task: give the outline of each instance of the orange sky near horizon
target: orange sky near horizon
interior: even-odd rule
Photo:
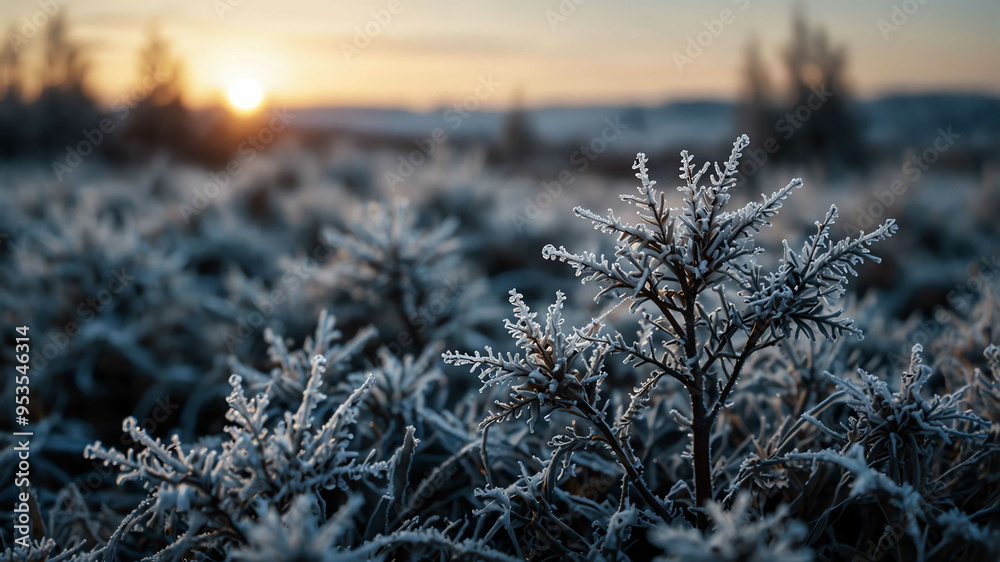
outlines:
[[[73,38],[86,46],[91,68],[88,84],[105,104],[124,94],[138,79],[137,55],[154,21],[185,65],[185,100],[198,107],[223,101],[226,89],[235,81],[247,77],[261,84],[268,104],[290,106],[341,105],[398,107],[423,110],[444,106],[472,95],[480,78],[488,77],[502,85],[483,103],[484,107],[508,107],[519,94],[525,105],[655,104],[676,99],[736,97],[741,86],[745,47],[752,36],[758,38],[776,81],[780,76],[780,50],[791,32],[790,17],[796,3],[778,0],[727,0],[712,2],[625,2],[554,0],[469,3],[455,0],[383,0],[327,3],[316,0],[288,0],[277,4],[252,0],[180,0],[169,2],[110,0],[12,0],[0,7],[0,20],[12,25],[7,36],[54,4],[67,14]],[[904,2],[849,2],[804,4],[809,21],[824,26],[833,42],[847,47],[850,87],[862,97],[903,90],[974,91],[1000,94],[1000,33],[1000,3],[985,0],[951,3],[908,1],[919,7],[911,14],[893,14]],[[38,36],[26,42],[26,52],[38,51]]]

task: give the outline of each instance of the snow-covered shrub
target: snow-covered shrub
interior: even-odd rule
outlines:
[[[96,513],[91,510],[75,485],[70,485],[59,491],[53,506],[49,511],[47,518],[42,518],[38,512],[39,507],[32,496],[31,508],[34,513],[34,529],[42,538],[31,539],[29,548],[24,548],[18,544],[6,548],[2,554],[2,559],[14,562],[80,562],[94,560],[94,555],[88,551],[87,544],[92,544],[106,525],[117,523],[116,519],[109,523],[107,514]]]
[[[755,257],[763,251],[752,237],[779,211],[783,200],[802,183],[798,179],[759,202],[731,211],[727,209],[740,158],[749,141],[745,135],[738,138],[724,167],[716,164],[706,186],[701,183],[710,165],[697,169],[686,151],[681,154],[682,208],[671,208],[667,197],[648,176],[645,155],[639,153],[634,168],[641,183],[638,194],[623,195],[621,199],[637,207],[640,224],[627,223],[610,211],[606,217],[578,207],[575,212],[618,240],[614,258],[545,246],[543,256],[571,264],[584,281],[599,284],[598,300],[605,295],[640,316],[639,340],[630,340],[618,331],[601,335],[599,319],[568,336],[561,333],[561,296],[550,310],[544,331],[515,292],[512,301],[519,322],[506,324],[526,357],[450,353],[445,360],[481,368],[484,383],[513,381],[512,402],[498,404],[500,412],[489,416],[484,424],[507,420],[527,409],[529,425],[542,416],[542,409],[558,409],[588,422],[612,451],[649,508],[665,520],[671,519],[666,505],[649,491],[631,450],[630,426],[645,410],[664,376],[676,380],[689,395],[690,410],[673,414],[690,431],[695,495],[693,518],[703,530],[709,521],[703,507],[715,497],[711,443],[715,421],[726,406],[747,361],[757,352],[797,335],[833,337],[861,332],[828,305],[841,296],[855,265],[870,257],[868,246],[891,235],[895,229],[891,219],[871,233],[833,243],[830,229],[838,213],[833,206],[798,253],[786,243],[780,265],[769,273]],[[605,353],[617,354],[636,367],[651,366],[652,375],[636,387],[626,408],[611,425],[597,391],[605,376],[602,363]],[[589,359],[583,353],[593,347]]]
[[[707,510],[711,523],[711,533],[705,534],[688,527],[662,527],[655,530],[651,541],[664,550],[665,555],[656,559],[662,561],[707,562],[811,562],[815,558],[810,550],[801,546],[807,535],[807,527],[800,522],[785,518],[787,510],[782,507],[755,520],[751,518],[748,494],[740,494],[729,510],[714,502],[708,503]]]
[[[977,401],[980,411],[987,412],[989,419],[995,420],[992,426],[993,439],[994,443],[1000,442],[1000,396],[1000,347],[992,345],[985,350],[984,354],[988,361],[987,369],[981,370],[977,369],[975,374]]]
[[[363,311],[367,317],[375,310],[382,314],[375,320],[387,335],[396,335],[388,343],[394,351],[419,349],[430,342],[453,336],[467,338],[482,314],[473,304],[481,288],[466,267],[462,267],[462,240],[456,236],[458,221],[448,220],[429,228],[418,227],[416,214],[405,201],[385,205],[369,204],[367,214],[345,231],[330,227],[323,230],[323,242],[339,254],[324,274],[332,287],[347,294],[356,303],[364,303]]]
[[[107,545],[112,548],[131,531],[160,534],[167,545],[159,554],[163,557],[185,557],[189,552],[206,551],[245,543],[248,526],[266,505],[283,512],[299,498],[325,507],[331,490],[352,491],[351,482],[381,478],[391,471],[396,458],[374,459],[371,453],[354,449],[351,445],[360,401],[375,378],[370,376],[337,405],[330,404],[322,389],[327,385],[327,365],[341,366],[344,354],[357,346],[330,346],[338,335],[332,328],[332,317],[322,316],[315,341],[307,341],[303,349],[288,354],[280,337],[271,336],[272,354],[278,366],[259,394],[247,396],[241,376],[232,375],[226,435],[185,446],[175,435],[168,443],[150,436],[130,417],[122,426],[140,448],[123,452],[97,444],[87,448],[86,455],[119,468],[118,482],[139,481],[151,495],[125,519]],[[288,393],[298,389],[298,400],[276,411],[268,407],[273,400],[289,400]],[[303,364],[310,353],[308,368]]]
[[[314,358],[322,357],[326,368],[338,373],[351,369],[352,361],[360,352],[364,345],[375,337],[377,331],[369,327],[359,330],[351,339],[342,342],[343,334],[336,328],[337,318],[325,310],[320,313],[313,335],[307,337],[299,349],[290,350],[284,337],[271,330],[265,330],[264,339],[268,345],[268,357],[272,367],[266,374],[232,357],[229,362],[231,369],[245,381],[253,392],[267,390],[270,397],[269,401],[274,413],[279,413],[290,407],[295,407],[302,399],[303,393],[313,378]],[[322,380],[321,392],[331,393],[341,381]],[[363,385],[363,380],[356,385]]]
[[[852,412],[847,422],[841,422],[843,433],[829,428],[808,413],[805,418],[814,423],[843,444],[845,449],[860,443],[864,448],[868,466],[883,471],[899,483],[905,482],[920,487],[928,484],[931,465],[941,462],[939,456],[948,452],[944,447],[952,445],[953,440],[983,439],[987,436],[982,430],[990,425],[970,410],[960,408],[962,397],[969,387],[964,387],[954,393],[927,399],[921,392],[931,373],[931,369],[921,361],[922,346],[917,345],[913,349],[910,369],[902,375],[899,391],[893,392],[885,381],[864,371],[859,371],[863,386],[859,386],[851,380],[830,375]]]
[[[412,469],[418,462],[415,453],[421,440],[414,425],[430,423],[433,428],[421,431],[436,439],[446,422],[438,415],[428,413],[423,393],[442,376],[430,368],[430,358],[440,351],[436,346],[419,358],[382,355],[382,365],[365,374],[353,373],[351,359],[374,334],[368,329],[343,342],[331,314],[322,313],[314,335],[299,348],[290,352],[283,337],[267,332],[273,368],[267,375],[234,361],[225,432],[186,446],[175,436],[166,442],[148,435],[131,417],[122,425],[137,447],[123,452],[97,444],[87,448],[86,455],[117,468],[119,485],[132,481],[140,483],[149,496],[125,518],[111,536],[95,545],[94,557],[157,547],[156,560],[180,559],[195,555],[211,559],[229,555],[238,560],[286,559],[290,556],[326,560],[390,557],[397,550],[430,556],[442,553],[496,560],[510,559],[462,529],[424,524],[418,515],[424,507],[410,498],[421,489],[410,486]]]
[[[802,416],[796,424],[776,432],[773,441],[782,444],[748,456],[730,488],[750,487],[761,505],[779,499],[797,507],[799,517],[808,521],[812,539],[829,532],[828,521],[838,513],[853,513],[858,520],[868,522],[862,536],[835,536],[833,549],[856,549],[872,560],[892,550],[920,560],[935,560],[947,553],[956,553],[959,560],[977,560],[996,553],[997,530],[981,525],[992,509],[987,490],[996,485],[976,473],[988,469],[996,448],[985,443],[991,422],[980,417],[963,402],[969,386],[928,399],[923,392],[933,372],[923,361],[919,344],[913,348],[910,368],[902,374],[897,391],[884,379],[859,369],[860,382],[826,373],[836,390]],[[816,452],[789,451],[787,443],[808,444],[801,436],[803,421],[819,429],[827,444],[837,447]],[[807,484],[835,476],[849,485],[849,494],[836,488],[829,499],[815,500],[832,491],[812,488]],[[842,403],[847,409],[832,418],[842,420],[835,424],[823,420]],[[874,512],[865,508],[872,504],[878,507]]]
[[[356,405],[367,388],[364,384],[326,418],[317,418],[313,411],[327,397],[319,391],[325,371],[325,360],[318,355],[313,362],[312,373],[296,410],[274,420],[266,413],[270,397],[267,392],[247,399],[239,376],[234,375],[231,380],[233,391],[229,398],[227,437],[214,444],[185,445],[175,438],[169,444],[150,437],[130,418],[122,426],[142,448],[125,452],[103,448],[99,443],[87,449],[87,457],[101,459],[120,468],[119,483],[137,479],[151,492],[150,498],[126,518],[112,544],[133,528],[162,533],[169,543],[162,555],[182,556],[191,551],[216,548],[230,541],[239,542],[244,535],[241,520],[250,518],[259,499],[282,509],[300,495],[320,501],[322,492],[337,489],[348,491],[348,482],[384,475],[389,469],[389,461],[374,461],[349,447],[352,435],[350,430],[357,414]]]

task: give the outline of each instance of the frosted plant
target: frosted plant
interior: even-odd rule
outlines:
[[[630,505],[625,488],[617,512],[613,506],[561,490],[556,485],[562,476],[576,472],[573,455],[596,445],[610,449],[629,481],[662,520],[676,517],[662,501],[656,499],[641,476],[641,467],[633,452],[620,442],[607,413],[610,402],[600,400],[600,386],[606,375],[603,369],[605,346],[574,333],[564,333],[561,313],[565,297],[561,292],[549,308],[543,326],[517,291],[512,290],[510,299],[516,320],[505,320],[505,327],[526,354],[496,354],[489,347],[486,354],[445,353],[446,362],[479,368],[484,388],[507,384],[510,388],[509,401],[496,401],[495,408],[479,426],[483,431],[483,452],[487,450],[486,437],[491,426],[524,416],[532,431],[537,422],[558,411],[577,418],[585,423],[567,428],[567,433],[555,436],[549,443],[552,449],[551,458],[539,462],[541,471],[529,472],[522,461],[517,464],[521,475],[508,487],[494,485],[487,456],[483,454],[488,486],[475,492],[487,504],[475,513],[496,515],[495,525],[485,534],[488,539],[503,528],[520,556],[549,550],[600,559],[605,551],[616,553],[628,538],[633,526],[648,527],[650,516]],[[574,517],[605,526],[604,531],[594,533],[600,540],[585,537],[572,528]],[[532,538],[526,541],[515,538],[526,533]]]
[[[513,557],[488,547],[483,541],[474,539],[455,540],[444,531],[438,529],[413,525],[408,525],[390,534],[378,535],[355,550],[355,559],[361,556],[374,559],[406,559],[429,560],[435,559],[464,560],[474,560],[486,562],[519,562],[523,559]]]
[[[954,508],[951,501],[955,496],[952,492],[943,493],[940,486],[923,491],[906,482],[898,483],[888,475],[870,466],[862,444],[856,442],[843,451],[827,450],[803,453],[793,452],[780,459],[772,459],[761,464],[777,463],[795,465],[803,462],[812,464],[814,472],[820,463],[836,466],[844,471],[840,483],[849,482],[849,495],[835,494],[836,501],[824,502],[822,513],[813,524],[821,527],[811,530],[811,535],[827,532],[823,527],[837,512],[846,513],[853,507],[875,504],[878,508],[877,512],[886,522],[884,529],[872,529],[877,539],[868,542],[867,559],[879,559],[890,551],[903,559],[924,560],[936,560],[941,559],[971,561],[993,559],[1000,553],[996,539],[1000,534],[996,530],[981,526],[977,521],[988,521],[991,515],[988,509],[970,515]],[[965,466],[964,461],[946,471],[942,476],[950,477]],[[905,545],[900,542],[903,537],[908,537],[911,544]]]
[[[324,522],[315,515],[318,508],[303,497],[298,497],[283,516],[272,508],[261,512],[258,517],[247,521],[247,544],[233,551],[233,559],[240,562],[271,562],[277,560],[304,560],[319,562],[350,562],[360,560],[376,560],[395,559],[393,553],[405,554],[406,559],[434,559],[446,556],[450,559],[471,559],[488,561],[511,562],[517,560],[486,546],[482,540],[456,540],[441,530],[409,523],[391,533],[379,534],[356,546],[352,540],[354,516],[365,505],[360,496],[351,495],[330,519]]]
[[[100,512],[91,511],[76,484],[71,484],[61,489],[57,494],[46,518],[41,517],[36,499],[39,490],[31,490],[30,508],[33,513],[32,533],[40,533],[44,538],[31,540],[27,549],[17,543],[1,552],[0,559],[13,562],[88,562],[102,560],[102,549],[97,547],[104,528],[113,528],[119,519],[105,509]]]
[[[481,367],[480,378],[486,386],[501,385],[509,382],[513,384],[510,402],[497,403],[498,411],[489,415],[480,425],[480,429],[485,429],[494,424],[524,415],[532,429],[538,420],[555,410],[565,410],[586,419],[597,406],[600,383],[607,375],[603,370],[603,348],[575,334],[564,334],[562,312],[565,297],[561,292],[557,293],[556,302],[549,307],[544,327],[536,321],[537,313],[531,311],[520,293],[511,289],[509,300],[514,307],[515,321],[505,320],[505,327],[525,353],[523,360],[519,354],[495,355],[489,346],[485,356],[477,352],[473,355],[451,352],[444,354],[445,362],[457,365],[471,365],[473,370]]]
[[[761,201],[730,212],[726,207],[736,181],[739,159],[749,140],[745,135],[735,141],[729,160],[706,178],[709,164],[697,169],[686,151],[681,153],[682,208],[669,208],[667,197],[648,176],[645,154],[638,154],[634,167],[641,183],[637,194],[622,195],[622,200],[637,207],[640,224],[627,223],[610,211],[606,217],[578,207],[575,214],[592,221],[597,229],[618,238],[613,258],[588,252],[578,254],[549,245],[543,249],[544,257],[569,263],[584,280],[601,286],[597,299],[607,296],[640,316],[640,338],[632,341],[620,333],[598,334],[599,321],[567,337],[559,329],[560,297],[543,331],[517,297],[514,301],[519,321],[507,325],[527,355],[512,356],[445,354],[448,361],[482,368],[481,378],[488,384],[514,381],[513,402],[500,405],[500,412],[487,418],[486,424],[505,420],[530,409],[529,424],[539,419],[542,407],[562,409],[594,422],[648,505],[666,519],[667,509],[645,486],[629,445],[630,424],[648,407],[657,385],[665,375],[680,383],[690,398],[690,410],[675,417],[690,430],[696,507],[703,508],[715,495],[712,473],[711,435],[716,419],[726,406],[748,360],[760,350],[800,334],[835,338],[844,334],[862,335],[852,322],[827,306],[843,294],[848,277],[855,273],[854,266],[871,257],[868,246],[891,235],[896,229],[891,219],[871,233],[833,243],[830,231],[838,212],[833,206],[798,252],[785,242],[780,264],[768,273],[755,257],[763,251],[752,237],[777,213],[783,201],[802,181],[795,180]],[[651,366],[652,376],[635,388],[630,403],[613,427],[606,424],[595,393],[605,375],[599,364],[606,352],[617,354],[636,367]],[[704,529],[709,521],[703,509],[693,512],[699,528]],[[573,365],[593,343],[591,363]]]
[[[549,525],[561,523],[567,529],[556,514],[550,503],[551,494],[547,493],[543,472],[529,473],[523,463],[518,463],[522,475],[507,487],[490,486],[475,490],[476,497],[485,501],[484,507],[475,511],[474,516],[495,516],[494,525],[483,535],[486,540],[491,540],[501,529],[505,533],[519,558],[526,559],[525,549],[528,554],[547,550],[546,546],[558,542],[549,529]],[[523,512],[517,508],[520,503],[525,503]]]
[[[374,432],[373,438],[392,441],[391,436],[409,426],[416,428],[418,435],[423,435],[428,412],[442,409],[448,382],[435,363],[441,346],[427,346],[419,357],[407,355],[401,358],[392,354],[385,348],[380,348],[378,366],[367,372],[359,372],[348,376],[346,381],[341,383],[341,389],[347,389],[362,383],[369,375],[374,379],[362,402],[362,406],[371,416],[366,428],[361,429],[361,433]]]
[[[851,380],[828,375],[840,391],[833,397],[844,395],[852,413],[847,422],[840,423],[843,433],[830,429],[811,414],[804,415],[805,419],[812,422],[844,445],[845,449],[854,444],[862,444],[869,466],[879,468],[898,482],[907,482],[919,488],[923,487],[933,475],[931,465],[942,451],[945,444],[950,445],[955,440],[979,440],[987,438],[983,430],[989,428],[990,423],[962,406],[962,397],[969,387],[964,387],[951,394],[936,396],[929,400],[921,392],[931,373],[931,368],[923,364],[921,357],[922,345],[913,346],[910,369],[902,375],[899,391],[892,392],[886,381],[859,369],[863,386],[859,386]]]
[[[39,388],[46,400],[55,401],[48,389],[66,389],[94,399],[115,390],[101,380],[108,375],[93,366],[110,355],[115,363],[127,364],[132,374],[156,381],[159,394],[191,382],[195,374],[190,365],[206,355],[197,337],[187,337],[185,325],[195,321],[207,332],[212,324],[198,302],[201,290],[192,274],[184,269],[184,254],[170,247],[161,219],[144,207],[140,212],[137,194],[116,194],[110,187],[78,186],[76,192],[55,191],[37,194],[38,202],[4,208],[0,221],[17,236],[7,241],[0,258],[0,305],[11,322],[29,322],[38,329],[58,335],[58,353],[35,359],[35,371],[49,382]],[[179,363],[176,358],[177,347],[192,349]]]
[[[321,562],[356,560],[357,554],[338,548],[338,544],[350,532],[353,525],[353,516],[363,502],[361,496],[350,496],[331,518],[323,523],[316,514],[320,509],[305,496],[298,496],[283,515],[275,509],[262,505],[257,516],[246,521],[246,532],[247,544],[235,549],[232,559],[243,562],[270,562],[276,560],[305,560]]]
[[[788,444],[804,422],[813,425],[842,448],[815,452],[784,451],[786,445],[772,448],[768,454],[750,455],[731,485],[732,494],[752,479],[754,489],[772,473],[803,475],[801,461],[812,464],[808,480],[822,473],[817,462],[842,468],[841,483],[850,482],[850,494],[846,497],[838,493],[820,503],[812,490],[794,485],[800,479],[784,477],[791,503],[811,514],[812,534],[824,532],[823,526],[839,512],[850,510],[871,521],[875,534],[865,549],[871,559],[890,550],[920,560],[934,560],[946,553],[963,554],[955,559],[972,560],[996,550],[990,529],[979,526],[991,513],[988,483],[975,472],[990,468],[985,462],[995,450],[984,443],[990,423],[964,407],[962,399],[969,386],[942,396],[925,397],[922,392],[932,372],[921,359],[922,348],[918,345],[913,348],[910,367],[901,377],[899,390],[893,391],[885,380],[859,369],[861,383],[827,374],[838,390],[803,415],[780,440]],[[839,423],[840,432],[819,420],[819,414],[842,402],[849,408],[847,420]],[[877,515],[868,514],[860,508],[873,502],[878,506]],[[982,490],[984,496],[978,499],[975,490]],[[899,541],[904,535],[909,539],[905,545]],[[954,507],[959,500],[964,509]],[[876,526],[884,522],[884,531]],[[849,541],[857,537],[841,537]]]
[[[830,407],[829,390],[830,380],[824,373],[850,371],[862,364],[872,372],[880,372],[882,356],[872,352],[870,348],[875,346],[869,332],[863,341],[855,338],[821,339],[786,339],[759,353],[754,361],[748,363],[735,406],[722,411],[714,439],[730,443],[749,442],[749,460],[747,448],[723,447],[716,458],[728,479],[738,474],[741,466],[756,459],[777,457],[794,447],[805,449],[829,446],[827,436],[800,417],[821,403],[820,410]],[[799,492],[789,479],[789,472],[780,465],[753,473],[752,492],[761,492],[771,501],[792,501]],[[874,309],[875,298],[867,298],[860,304],[849,295],[844,299],[849,315],[865,317],[868,326],[880,327],[872,319],[877,313]]]
[[[991,344],[983,353],[988,362],[986,371],[978,369],[975,372],[975,383],[979,406],[978,410],[984,412],[988,419],[994,421],[991,428],[994,442],[1000,441],[1000,347]]]
[[[812,551],[803,545],[807,535],[808,528],[799,521],[786,518],[786,509],[780,508],[773,513],[751,520],[749,495],[741,493],[730,510],[726,510],[719,504],[712,502],[706,507],[711,523],[711,532],[704,534],[688,527],[659,527],[652,532],[652,542],[664,550],[664,555],[656,559],[660,561],[712,562],[811,562],[814,558]]]
[[[983,352],[988,361],[989,374],[977,370],[976,377],[980,387],[980,393],[985,397],[987,397],[996,403],[1000,404],[1000,348],[992,344]]]
[[[338,250],[338,261],[331,266],[335,286],[342,288],[356,301],[367,302],[375,309],[395,313],[397,324],[407,331],[418,345],[450,335],[457,329],[456,320],[475,309],[461,305],[470,294],[469,281],[459,267],[461,243],[454,235],[458,226],[457,221],[450,220],[432,228],[424,229],[417,227],[415,215],[405,201],[390,205],[370,204],[366,218],[344,232],[331,228],[324,229],[322,236],[326,244]]]
[[[322,385],[326,361],[322,355],[313,357],[311,373],[298,408],[276,419],[268,415],[270,385],[258,396],[247,399],[239,375],[231,376],[232,389],[226,419],[233,424],[226,428],[227,438],[201,445],[185,446],[175,436],[168,444],[151,437],[130,418],[125,421],[124,428],[141,448],[123,453],[97,444],[87,447],[86,456],[103,461],[120,469],[119,483],[133,480],[142,483],[150,493],[150,497],[128,516],[110,540],[108,547],[113,553],[124,534],[134,528],[154,531],[158,528],[171,542],[159,555],[163,557],[176,557],[228,543],[241,543],[246,540],[240,522],[256,513],[255,503],[262,499],[281,509],[303,495],[321,500],[320,492],[333,489],[348,490],[350,482],[383,475],[390,469],[391,461],[374,461],[349,447],[358,404],[372,381],[368,379],[328,416],[322,419],[315,416],[315,408],[327,398],[319,389]]]
[[[541,470],[536,472],[529,471],[523,462],[518,462],[519,476],[509,486],[489,486],[475,490],[476,497],[486,502],[483,507],[474,511],[477,516],[488,516],[480,521],[494,522],[483,535],[487,540],[499,534],[507,536],[521,559],[536,559],[554,555],[577,557],[593,560],[629,559],[624,553],[639,529],[649,528],[652,520],[649,514],[631,504],[626,494],[623,498],[601,498],[602,492],[584,495],[561,489],[557,484],[566,466],[558,461],[566,452],[557,448],[551,458],[540,462]],[[591,533],[577,531],[591,528]],[[613,480],[621,479],[607,474]]]
[[[885,474],[869,466],[864,454],[864,446],[855,443],[844,451],[826,450],[802,453],[794,451],[782,457],[758,462],[748,469],[752,472],[767,466],[780,465],[800,468],[804,465],[810,465],[814,474],[821,462],[838,467],[844,472],[840,483],[849,482],[849,493],[844,494],[838,489],[833,501],[824,501],[819,508],[822,513],[812,525],[823,525],[838,510],[842,510],[854,503],[876,500],[882,513],[891,514],[892,520],[902,525],[905,532],[914,537],[919,535],[920,521],[926,518],[927,509],[924,499],[914,487],[907,483],[897,483]],[[883,538],[891,532],[887,528]],[[798,503],[807,500],[803,497]]]
[[[966,549],[973,545],[982,547],[982,551],[971,547],[972,556],[993,554],[994,560],[1000,553],[1000,531],[983,526],[979,521],[984,521],[987,517],[977,516],[972,516],[956,508],[952,508],[937,515],[936,522],[941,529],[942,539],[928,544],[927,558],[932,560],[936,557],[953,556],[955,551]]]
[[[312,377],[312,360],[318,356],[322,357],[328,369],[339,372],[349,369],[352,361],[360,352],[364,346],[376,336],[376,330],[371,327],[364,327],[351,338],[345,341],[342,332],[336,329],[336,317],[325,310],[320,313],[316,327],[311,337],[307,337],[300,348],[290,351],[284,337],[269,329],[264,331],[264,339],[268,344],[268,356],[273,366],[267,374],[241,363],[236,357],[229,360],[230,368],[237,374],[256,392],[268,388],[272,407],[284,408],[289,405],[296,405],[301,401],[303,393]],[[330,393],[341,381],[324,381],[322,391]],[[362,385],[363,381],[359,381],[355,387]]]
[[[497,412],[491,412],[480,425],[480,430],[486,430],[492,425],[524,416],[532,432],[537,422],[556,411],[564,412],[588,422],[598,433],[604,444],[611,449],[632,483],[652,508],[657,510],[662,517],[670,518],[663,504],[653,496],[643,480],[634,454],[622,442],[607,418],[606,405],[600,402],[600,386],[606,375],[603,365],[607,345],[596,343],[579,333],[566,334],[563,330],[562,308],[565,298],[561,292],[557,293],[556,302],[549,307],[544,326],[536,321],[537,313],[531,311],[520,293],[512,289],[510,301],[514,307],[515,321],[505,320],[506,329],[526,354],[496,354],[487,346],[487,355],[452,352],[443,354],[445,361],[455,365],[468,365],[479,370],[484,387],[507,384],[511,387],[510,401],[496,403]],[[572,447],[572,439],[564,445]]]
[[[599,339],[634,365],[652,365],[654,374],[633,393],[632,404],[620,422],[626,432],[631,417],[640,413],[660,378],[668,375],[682,384],[690,396],[690,412],[677,416],[691,430],[696,504],[701,508],[713,495],[710,441],[715,420],[728,401],[746,362],[756,352],[794,335],[837,337],[846,333],[861,335],[852,321],[825,307],[842,295],[853,266],[870,257],[868,246],[892,234],[895,228],[891,219],[872,233],[834,243],[829,234],[838,211],[833,206],[798,253],[785,243],[780,267],[768,273],[752,258],[763,251],[754,241],[753,234],[768,224],[790,192],[802,184],[796,179],[770,196],[735,211],[726,211],[742,150],[750,143],[745,135],[736,140],[730,157],[722,169],[716,164],[708,186],[700,184],[710,164],[696,170],[689,155],[683,151],[681,170],[683,205],[681,209],[668,208],[666,194],[657,190],[645,167],[646,157],[640,153],[634,166],[641,183],[638,195],[623,195],[621,199],[638,207],[641,225],[627,224],[610,212],[604,217],[578,207],[577,214],[592,221],[597,229],[618,237],[614,261],[589,253],[575,254],[549,245],[542,254],[571,264],[585,280],[602,286],[598,298],[606,294],[640,312],[644,338],[631,344],[618,332]],[[641,308],[647,302],[655,307],[655,315]],[[698,525],[703,528],[707,519],[699,512]]]

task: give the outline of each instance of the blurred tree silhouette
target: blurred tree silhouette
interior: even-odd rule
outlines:
[[[76,167],[83,157],[93,153],[112,158],[135,159],[147,158],[157,152],[166,152],[176,157],[208,164],[224,163],[233,157],[239,145],[261,126],[261,115],[235,116],[221,109],[200,115],[196,123],[195,114],[183,104],[183,67],[156,26],[150,28],[148,40],[139,53],[138,75],[136,83],[129,93],[106,109],[100,108],[85,87],[89,67],[84,46],[71,38],[70,27],[64,14],[52,16],[37,44],[7,44],[0,51],[0,158],[55,158],[52,166],[59,166],[62,174]],[[25,48],[40,50],[37,64],[26,64]],[[37,96],[29,92],[28,84],[37,86]]]
[[[55,152],[80,141],[82,132],[96,123],[100,112],[85,90],[85,78],[88,68],[83,47],[69,37],[68,26],[62,14],[53,16],[45,31],[41,62],[36,70],[40,87],[39,95],[30,102],[25,100],[25,70],[20,45],[8,44],[0,54],[0,86],[3,96],[0,101],[0,155],[9,156]]]
[[[774,135],[774,125],[778,118],[778,109],[773,101],[770,82],[766,69],[766,65],[761,56],[759,40],[754,36],[747,47],[747,51],[745,67],[745,82],[743,96],[738,108],[737,117],[739,130],[744,131],[753,139],[762,140]]]
[[[771,156],[775,162],[794,165],[817,164],[828,174],[837,174],[850,169],[864,168],[867,164],[861,131],[845,80],[846,48],[832,45],[824,29],[810,26],[800,10],[792,18],[792,37],[782,53],[787,79],[787,92],[776,97],[770,90],[770,79],[757,42],[753,39],[747,47],[744,97],[738,116],[740,128],[754,133],[758,139],[774,138],[778,148]]]
[[[85,90],[84,82],[88,67],[83,47],[70,38],[68,25],[63,14],[53,16],[46,30],[43,63],[40,69],[42,90],[25,117],[36,126],[28,128],[31,145],[42,151],[58,150],[80,140],[85,129],[94,127],[98,120],[98,109]]]
[[[524,107],[522,94],[520,90],[515,96],[511,109],[505,116],[500,135],[500,155],[503,160],[514,162],[520,162],[535,153],[538,147],[536,138],[531,126],[530,119]]]
[[[88,68],[81,47],[68,38],[68,26],[64,16],[60,14],[53,17],[46,33],[45,54],[45,65],[43,69],[44,88],[51,90],[74,91],[82,91],[84,76]]]
[[[190,113],[183,103],[181,92],[183,88],[183,64],[173,55],[170,45],[155,26],[151,26],[146,44],[139,54],[137,90],[144,94],[132,110],[123,134],[122,142],[125,153],[134,157],[146,156],[159,150],[165,150],[180,156],[192,156],[190,149],[193,132]]]
[[[6,44],[0,54],[0,92],[2,92],[2,99],[20,99],[23,94],[23,86],[22,82],[20,49],[11,41]],[[13,36],[16,34],[16,26],[11,24],[8,29],[7,36]]]
[[[6,44],[0,54],[0,133],[0,155],[13,154],[17,149],[20,141],[13,133],[13,123],[19,116],[22,105],[23,89],[20,49],[11,41]],[[16,32],[16,27],[12,24],[8,29],[7,37],[13,37]]]

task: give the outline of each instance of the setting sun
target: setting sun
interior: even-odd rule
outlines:
[[[263,98],[263,90],[258,82],[249,78],[242,78],[233,82],[229,87],[227,91],[227,97],[232,106],[239,110],[246,111],[252,110],[259,106]]]

